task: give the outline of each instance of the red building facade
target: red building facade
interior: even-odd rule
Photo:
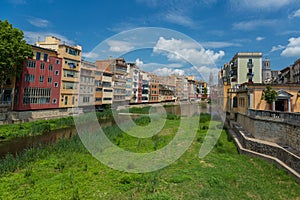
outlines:
[[[62,59],[57,57],[57,52],[53,50],[47,49],[42,48],[37,46],[32,46],[34,54],[33,58],[28,59],[24,62],[23,66],[22,73],[19,79],[16,83],[15,95],[14,106],[14,110],[33,110],[46,109],[59,108],[59,105],[62,70]]]

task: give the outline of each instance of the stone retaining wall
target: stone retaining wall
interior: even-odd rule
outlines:
[[[248,132],[253,136],[258,139],[264,140],[290,147],[300,152],[300,124],[296,125],[294,124],[290,124],[280,121],[280,119],[268,119],[254,118],[238,113],[237,116],[237,123],[239,124]]]
[[[244,132],[243,128],[236,123],[231,121],[227,125],[233,132],[229,131],[233,137],[239,144],[237,145],[240,153],[248,154],[249,155],[253,155],[257,157],[260,157],[268,161],[274,162],[278,165],[284,168],[296,178],[297,182],[300,182],[300,157],[296,155],[282,147],[274,143],[264,141],[252,138],[247,137]]]
[[[13,111],[5,113],[0,113],[0,124],[11,123],[16,123],[32,121],[43,119],[48,119],[64,117],[76,114],[82,113],[82,110],[77,108],[74,110],[71,108],[65,108],[61,109],[52,109],[46,110],[26,111],[19,111],[21,112]]]

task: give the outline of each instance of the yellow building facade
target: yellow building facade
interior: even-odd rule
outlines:
[[[80,69],[81,65],[82,47],[78,45],[74,46],[63,44],[60,39],[52,36],[46,36],[45,41],[37,42],[37,46],[50,49],[56,50],[58,53],[58,57],[62,59],[62,71],[61,78],[62,76],[61,85],[59,107],[62,108],[78,107],[79,92]]]

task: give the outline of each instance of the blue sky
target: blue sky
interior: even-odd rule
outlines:
[[[28,42],[33,44],[38,38],[42,39],[47,35],[55,35],[68,43],[81,45],[86,59],[104,58],[110,55],[123,55],[127,61],[136,61],[143,67],[160,74],[181,73],[193,73],[190,69],[192,64],[204,78],[211,72],[216,73],[218,68],[231,59],[236,52],[262,52],[264,57],[268,57],[271,61],[271,69],[281,69],[291,64],[300,57],[300,0],[294,0],[205,0],[191,1],[163,0],[101,1],[85,1],[33,0],[3,0],[0,4],[0,20],[8,19],[13,26],[22,29]],[[148,49],[133,51],[138,47],[134,39],[128,40],[126,33],[123,37],[116,37],[115,34],[140,27],[159,27],[177,31],[187,36],[181,38],[173,34],[162,36],[158,34],[157,38],[153,38],[153,49]],[[105,40],[107,50],[95,52],[95,47]],[[191,38],[201,45],[199,48],[187,41]],[[154,51],[158,46],[168,51]],[[208,56],[214,64],[205,61]],[[183,59],[178,59],[177,54],[181,55]],[[147,41],[146,35],[143,39]]]

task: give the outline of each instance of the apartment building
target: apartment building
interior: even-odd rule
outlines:
[[[128,92],[129,94],[130,92],[131,91],[130,103],[138,103],[138,97],[139,85],[140,79],[139,81],[140,75],[140,70],[136,65],[135,63],[127,63],[128,65],[128,75],[126,76],[130,77],[131,81],[132,81],[131,84],[128,83],[128,80],[127,83],[128,87],[126,87],[126,97]],[[132,85],[130,90],[129,85]]]
[[[87,61],[81,61],[80,73],[79,92],[79,101],[78,105],[79,107],[83,107],[85,109],[93,109],[95,102],[95,97],[94,99],[95,93],[95,75],[94,75],[96,67],[95,64]]]
[[[158,75],[153,74],[149,74],[150,76],[150,84],[149,101],[150,103],[154,103],[159,102],[159,80],[157,76]]]
[[[188,99],[189,101],[193,101],[197,99],[198,98],[197,93],[197,89],[196,82],[194,76],[189,76],[187,77],[188,83]]]
[[[298,83],[299,85],[300,81],[300,58],[298,59],[294,62],[294,63],[291,68],[291,78],[293,83]]]
[[[258,52],[238,52],[232,59],[229,63],[224,65],[225,70],[225,74],[228,84],[229,82],[233,88],[235,85],[239,85],[246,82],[253,83],[262,83],[262,53]]]
[[[126,100],[126,83],[127,69],[127,65],[124,59],[125,58],[110,58],[107,60],[98,60],[96,61],[96,65],[103,69],[107,71],[108,69],[111,73],[112,71],[113,95],[112,102],[113,106],[124,105],[129,103],[129,100]],[[108,90],[111,91],[111,89]]]
[[[174,76],[157,76],[157,78],[159,82],[159,100],[160,102],[167,101],[172,101],[176,100],[176,77]]]
[[[62,59],[58,57],[57,53],[56,51],[36,46],[31,46],[34,54],[33,58],[29,58],[24,62],[20,79],[16,81],[15,97],[14,102],[14,110],[31,110],[44,109],[59,108],[60,93],[61,83],[62,63]]]
[[[126,88],[125,101],[127,102],[131,102],[131,100],[133,96],[132,92],[133,90],[133,76],[132,72],[131,67],[132,64],[127,63],[127,69],[125,77],[126,79]]]
[[[110,60],[102,60],[100,61],[96,61],[95,66],[96,64],[96,69],[94,73],[95,77],[95,103],[96,107],[102,107],[106,105],[111,105],[113,102],[114,87],[113,86],[113,67]]]
[[[148,103],[149,101],[150,85],[150,75],[146,72],[141,71],[140,74],[141,72],[142,82],[142,103]]]
[[[58,57],[62,59],[61,87],[60,94],[59,107],[62,108],[78,107],[79,80],[80,76],[81,59],[82,51],[82,47],[78,45],[74,46],[63,43],[60,39],[53,36],[47,36],[44,41],[37,42],[37,46],[49,49],[52,49],[58,52]]]

